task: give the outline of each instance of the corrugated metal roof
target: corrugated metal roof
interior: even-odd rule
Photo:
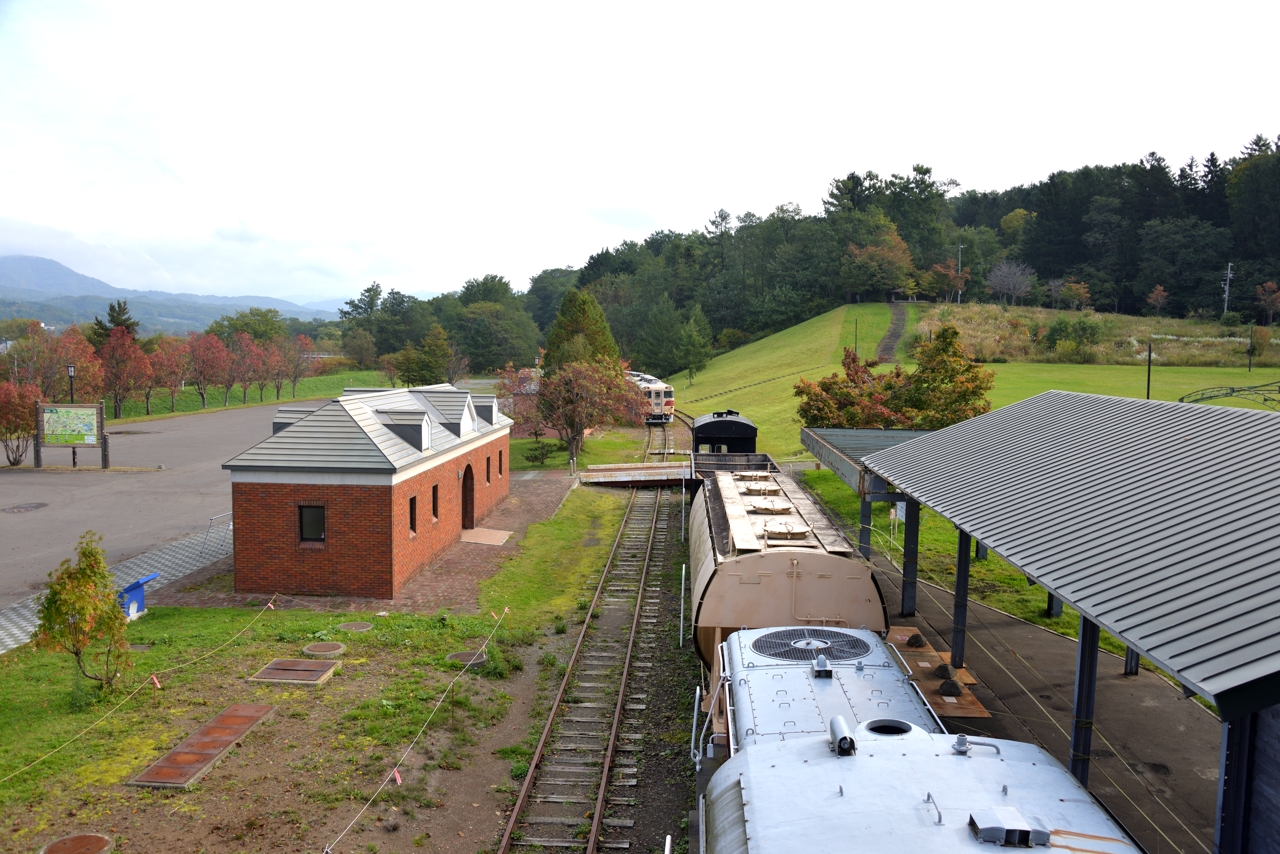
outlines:
[[[868,428],[850,429],[828,428],[804,428],[803,433],[809,433],[815,436],[832,449],[848,459],[858,463],[868,455],[900,444],[931,432],[905,429],[878,429]]]
[[[481,427],[479,433],[466,432],[466,439],[510,426],[513,422],[504,415],[496,414],[493,424],[465,417],[470,393],[444,385],[412,389],[346,390],[343,396],[298,420],[224,464],[224,468],[234,470],[321,471],[348,472],[396,472],[464,442],[446,426],[466,421],[469,427]],[[416,419],[425,419],[424,429],[430,429],[429,450],[421,451],[390,430],[380,418],[399,424],[412,422]]]
[[[863,465],[965,530],[1038,582],[1219,705],[1226,718],[1280,702],[1280,527],[1280,413],[1051,391],[863,458]]]

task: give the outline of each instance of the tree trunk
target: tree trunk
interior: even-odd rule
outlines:
[[[203,390],[197,390],[202,402],[202,409],[207,409],[207,391],[202,389]]]
[[[224,388],[224,407],[229,407],[229,397],[231,385]]]
[[[122,402],[121,398],[117,396],[113,396],[113,418],[117,420],[122,417]]]
[[[145,407],[145,413],[148,417],[151,415],[150,400],[152,392],[148,391],[144,393]]]

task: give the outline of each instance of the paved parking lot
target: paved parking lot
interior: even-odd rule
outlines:
[[[0,608],[15,603],[38,589],[63,558],[70,557],[78,537],[88,528],[103,534],[109,563],[114,564],[165,543],[205,530],[210,517],[231,511],[230,475],[219,467],[222,463],[269,435],[276,406],[262,406],[107,427],[111,437],[111,458],[114,466],[149,468],[146,472],[102,472],[95,451],[82,450],[79,455],[83,471],[37,471],[28,462],[19,469],[0,468],[0,510],[26,504],[45,504],[42,508],[19,513],[0,512]],[[69,449],[45,450],[45,465],[70,465]]]

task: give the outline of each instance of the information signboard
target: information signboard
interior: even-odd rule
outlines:
[[[82,405],[66,404],[42,405],[40,409],[40,438],[43,445],[50,446],[67,446],[97,447],[99,443],[99,406],[95,404]]]

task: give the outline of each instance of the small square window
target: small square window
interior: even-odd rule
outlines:
[[[432,513],[433,521],[439,521],[439,489],[438,485],[432,485]]]
[[[300,539],[305,542],[325,542],[326,529],[325,506],[299,506]]]
[[[417,497],[412,495],[409,499],[408,512],[409,510],[409,528],[412,533],[416,533],[417,529]]]

